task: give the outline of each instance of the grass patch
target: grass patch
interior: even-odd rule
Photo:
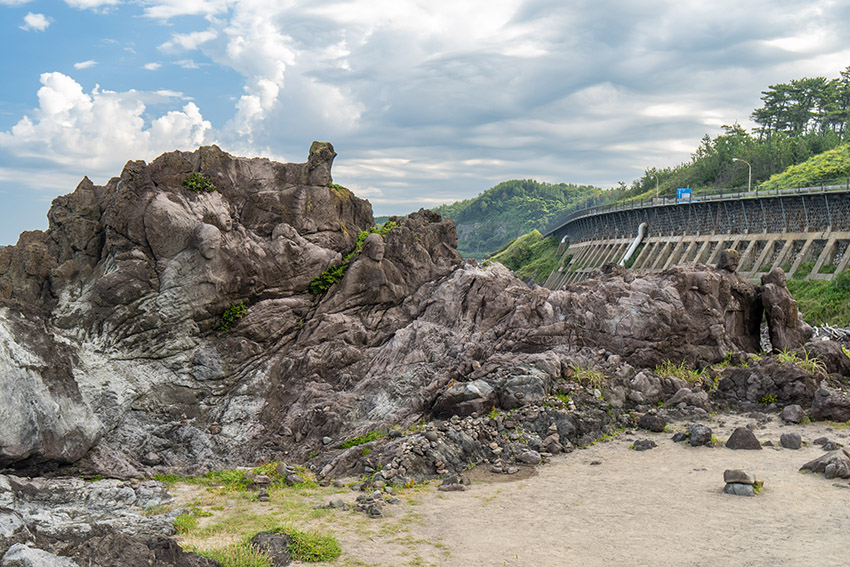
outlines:
[[[785,349],[777,355],[777,360],[781,363],[789,362],[797,365],[811,373],[826,376],[827,372],[825,364],[815,357],[809,355],[808,351],[804,350],[802,357]]]
[[[232,301],[222,315],[219,323],[215,329],[224,332],[229,332],[239,319],[243,317],[248,312],[244,302],[232,303]]]
[[[218,549],[205,549],[189,548],[189,550],[200,556],[217,561],[225,567],[272,567],[272,564],[267,554],[252,547],[249,542],[244,541]]]
[[[358,437],[348,439],[339,445],[339,449],[346,449],[384,438],[386,434],[379,430],[375,430]]]
[[[814,267],[815,263],[814,261],[806,261],[808,262],[803,262],[799,265],[797,270],[793,273],[793,279],[801,280],[808,276],[811,272]]]
[[[583,386],[590,388],[601,389],[605,381],[605,375],[600,371],[582,367],[577,365],[570,365],[572,367],[574,380]]]
[[[656,366],[655,373],[661,376],[675,377],[683,380],[689,383],[699,384],[703,384],[707,378],[704,371],[698,371],[693,369],[684,361],[677,365],[669,360],[665,360],[661,365]]]
[[[283,532],[290,536],[291,540],[289,547],[290,552],[295,560],[307,562],[319,562],[332,561],[341,555],[341,549],[337,540],[333,536],[316,532],[299,530],[291,527],[285,527],[273,531],[278,531]]]
[[[787,287],[796,301],[805,321],[811,324],[828,324],[839,327],[850,327],[850,272],[844,271],[835,275],[832,280],[811,280],[805,281],[793,279],[787,281]]]

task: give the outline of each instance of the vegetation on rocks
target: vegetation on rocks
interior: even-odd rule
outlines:
[[[309,288],[310,292],[315,296],[323,294],[336,283],[343,278],[349,266],[348,262],[331,266],[310,281]]]
[[[811,324],[828,324],[840,327],[850,327],[850,272],[845,271],[838,274],[831,280],[788,280],[787,287],[798,304],[805,321]]]
[[[503,264],[522,280],[534,282],[540,284],[544,283],[549,274],[557,267],[557,252],[559,245],[558,239],[551,237],[544,239],[538,230],[533,230],[530,232],[517,238],[494,253],[489,259]]]
[[[224,312],[221,317],[220,321],[216,328],[218,331],[229,332],[239,319],[246,315],[247,309],[244,302],[240,302],[236,303],[230,303],[228,308]]]
[[[339,449],[346,449],[380,439],[384,438],[386,434],[379,430],[375,430],[360,436],[349,439],[339,445]]]
[[[196,171],[183,180],[183,187],[196,192],[206,191],[204,192],[213,192],[217,189],[210,179]]]

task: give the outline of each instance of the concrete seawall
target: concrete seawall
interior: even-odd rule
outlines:
[[[586,279],[592,271],[609,262],[619,262],[636,236],[640,223],[647,222],[650,229],[630,262],[632,270],[647,271],[663,270],[673,265],[690,262],[713,264],[722,250],[732,248],[740,253],[739,273],[754,280],[774,267],[782,267],[790,277],[804,277],[808,279],[831,279],[833,275],[847,268],[850,257],[847,251],[850,240],[850,191],[845,189],[795,194],[747,195],[724,199],[658,205],[580,215],[546,234],[563,239],[558,251],[559,266],[547,279],[545,286],[552,289]]]

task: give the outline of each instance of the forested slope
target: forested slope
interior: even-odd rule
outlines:
[[[535,229],[542,230],[569,211],[583,206],[585,200],[603,195],[603,191],[596,187],[563,183],[553,184],[526,179],[505,181],[474,198],[438,207],[434,210],[453,220],[457,227],[459,239],[459,251],[466,257],[482,258],[514,239]]]

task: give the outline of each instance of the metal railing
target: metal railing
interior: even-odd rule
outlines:
[[[813,185],[805,187],[794,187],[771,189],[761,189],[757,187],[748,192],[743,188],[725,188],[693,192],[689,198],[678,199],[674,197],[656,197],[624,202],[618,202],[584,208],[571,213],[556,225],[548,229],[543,236],[547,237],[569,223],[579,219],[604,213],[614,212],[708,201],[717,201],[751,199],[761,198],[773,196],[815,194],[850,190],[850,178],[840,178],[820,181]]]

